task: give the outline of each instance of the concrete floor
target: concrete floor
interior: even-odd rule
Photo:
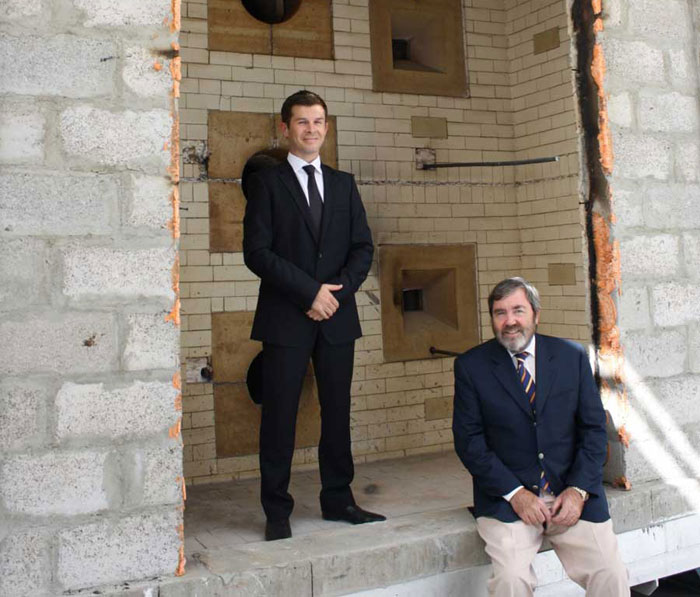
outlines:
[[[471,478],[453,451],[438,454],[410,457],[398,460],[386,460],[356,466],[353,489],[357,503],[365,509],[381,513],[392,519],[412,514],[464,507],[472,504]],[[259,500],[259,479],[250,479],[241,481],[188,487],[185,515],[185,551],[187,556],[201,551],[262,541],[265,519]],[[291,520],[293,537],[315,533],[331,533],[335,530],[349,528],[346,523],[325,521],[321,518],[318,496],[320,489],[320,476],[316,471],[293,473],[290,490],[295,499],[295,507]]]

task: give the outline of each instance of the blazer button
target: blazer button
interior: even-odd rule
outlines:
[[[318,254],[318,258],[321,259],[323,255],[322,254],[320,251]]]
[[[539,487],[538,485],[533,485],[532,488],[534,492],[538,493],[540,488]]]
[[[545,459],[544,458],[544,454],[540,452],[538,455],[538,458],[541,460]]]
[[[535,426],[537,426],[537,421],[533,421],[533,426],[537,427]]]

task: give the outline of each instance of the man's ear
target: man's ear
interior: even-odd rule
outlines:
[[[539,325],[540,311],[537,311],[535,314],[535,324],[538,325]]]
[[[280,124],[280,130],[281,130],[284,137],[287,138],[289,134],[289,130],[287,125],[285,122],[281,121]]]

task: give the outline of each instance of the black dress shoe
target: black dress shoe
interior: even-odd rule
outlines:
[[[280,521],[267,521],[265,528],[265,541],[271,541],[289,538],[292,536],[289,519],[285,519]]]
[[[353,524],[362,524],[387,520],[385,516],[364,510],[356,505],[351,505],[337,511],[322,510],[322,515],[323,519],[333,521],[344,521]]]

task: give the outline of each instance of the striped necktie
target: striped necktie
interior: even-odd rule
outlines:
[[[535,404],[536,386],[531,374],[525,366],[525,362],[530,353],[522,352],[514,355],[517,362],[517,369],[518,377],[527,397],[534,416],[536,415],[535,410]],[[545,477],[544,470],[541,470],[539,485],[541,491],[550,492],[549,484]]]
[[[529,371],[525,366],[525,362],[530,353],[522,352],[514,355],[517,362],[517,370],[520,382],[524,390],[532,409],[534,409],[535,404],[535,383]]]

